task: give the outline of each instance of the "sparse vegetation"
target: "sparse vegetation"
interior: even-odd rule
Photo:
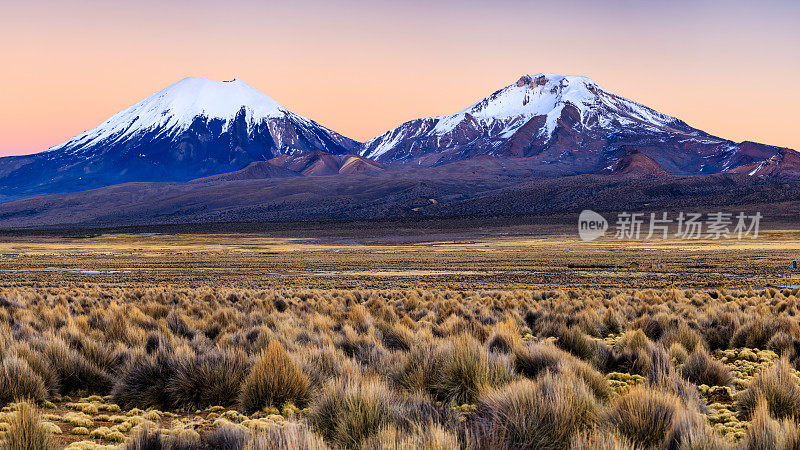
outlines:
[[[22,449],[15,435],[51,441],[53,448],[88,449],[121,446],[129,449],[274,448],[279,449],[372,448],[487,449],[545,448],[608,449],[658,448],[685,449],[792,448],[800,441],[800,381],[796,369],[800,363],[800,289],[587,287],[472,289],[441,283],[393,288],[338,287],[307,277],[309,287],[276,286],[255,276],[237,278],[237,283],[177,277],[166,283],[122,282],[16,281],[0,285],[0,443]],[[39,404],[37,414],[24,400]]]
[[[15,410],[8,419],[7,426],[0,442],[0,449],[7,450],[47,450],[56,448],[52,436],[51,430],[42,423],[35,406],[26,401],[24,401],[15,405]]]

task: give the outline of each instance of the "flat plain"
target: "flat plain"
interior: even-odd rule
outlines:
[[[586,243],[564,228],[486,228],[472,233],[420,230],[397,234],[333,233],[172,234],[168,233],[8,234],[0,238],[0,403],[0,436],[8,447],[24,432],[46,448],[403,448],[684,448],[794,448],[800,440],[800,382],[796,370],[800,361],[799,286],[790,267],[800,253],[800,231],[767,229],[757,239],[620,241],[609,237]]]

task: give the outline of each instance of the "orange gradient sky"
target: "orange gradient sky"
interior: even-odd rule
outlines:
[[[498,1],[233,1],[51,1],[35,0],[0,4],[0,62],[0,156],[40,152],[102,122],[107,117],[187,75],[216,79],[240,78],[294,111],[357,140],[366,140],[412,118],[453,113],[516,80],[521,74],[543,72],[589,76],[607,89],[681,119],[698,128],[728,139],[754,141],[800,149],[797,113],[800,97],[800,2],[785,0],[755,2],[734,0]]]

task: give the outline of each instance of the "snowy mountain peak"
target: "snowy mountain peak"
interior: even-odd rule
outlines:
[[[176,134],[187,129],[197,117],[203,117],[209,120],[217,119],[223,122],[221,129],[225,130],[235,117],[243,110],[249,127],[267,118],[281,118],[292,114],[270,97],[238,79],[227,81],[217,81],[194,77],[186,77],[111,117],[97,127],[81,134],[60,145],[50,148],[49,151],[75,147],[83,148],[97,144],[110,145],[133,137],[140,133],[158,130],[159,134]]]
[[[582,123],[587,124],[593,119],[598,119],[601,123],[616,119],[639,121],[648,123],[655,126],[666,126],[676,119],[606,91],[600,87],[590,78],[583,76],[567,76],[549,73],[540,73],[535,75],[523,75],[518,81],[499,90],[482,100],[453,115],[440,117],[435,131],[439,133],[447,133],[456,127],[468,114],[479,121],[498,120],[513,118],[529,118],[537,116],[547,116],[547,134],[551,133],[565,105],[573,105],[580,113]],[[505,132],[514,132],[513,126]],[[514,122],[521,125],[520,121]]]
[[[551,73],[539,73],[534,75],[523,75],[514,82],[496,91],[487,97],[451,115],[425,118],[406,123],[371,140],[364,144],[361,155],[381,161],[408,161],[426,154],[436,154],[425,158],[425,164],[441,163],[442,159],[437,156],[444,152],[455,152],[445,158],[463,158],[459,152],[483,152],[493,156],[503,151],[528,153],[516,147],[512,150],[504,149],[509,139],[524,135],[539,148],[546,148],[556,137],[558,126],[572,129],[576,134],[591,133],[599,137],[626,134],[688,133],[687,137],[698,137],[697,131],[675,118],[605,90],[590,78],[583,76],[568,76]]]

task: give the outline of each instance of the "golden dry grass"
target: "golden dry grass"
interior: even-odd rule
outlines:
[[[659,243],[621,245],[604,242],[577,245],[564,237],[524,239],[518,237],[461,243],[360,245],[228,236],[107,236],[78,240],[6,241],[0,245],[0,402],[0,440],[7,442],[22,398],[38,401],[42,426],[59,447],[98,448],[119,445],[142,449],[155,442],[168,448],[357,448],[632,448],[638,445],[671,448],[764,448],[793,445],[800,388],[800,289],[764,287],[791,256],[795,236],[788,233],[759,244]],[[622,261],[652,262],[647,269],[622,268]]]

